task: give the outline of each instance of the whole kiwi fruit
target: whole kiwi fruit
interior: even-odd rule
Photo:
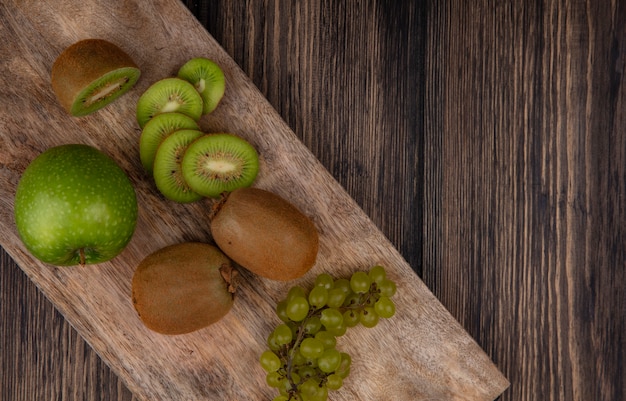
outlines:
[[[225,194],[222,201],[216,204],[214,212],[210,218],[210,226],[213,238],[218,247],[230,258],[239,265],[260,276],[279,281],[288,281],[301,277],[313,267],[316,261],[319,247],[319,235],[314,223],[293,204],[276,194],[256,187],[244,187]]]
[[[102,39],[84,39],[69,46],[56,58],[51,70],[51,85],[61,105],[72,115],[78,117],[93,113],[114,101],[132,88],[140,77],[140,70],[130,56],[113,43]]]
[[[149,329],[162,334],[173,335],[189,333],[208,326],[218,321],[231,310],[234,300],[235,286],[233,280],[236,274],[230,259],[216,247],[210,244],[197,242],[185,242],[167,246],[152,253],[140,262],[132,278],[132,302],[141,320]]]

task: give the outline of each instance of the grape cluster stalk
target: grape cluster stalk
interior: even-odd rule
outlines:
[[[396,284],[388,278],[384,267],[378,264],[367,271],[355,271],[349,279],[344,278],[335,279],[327,273],[321,273],[316,278],[313,288],[308,292],[300,286],[295,286],[290,289],[285,299],[276,304],[275,312],[282,322],[269,335],[267,341],[268,348],[259,357],[260,366],[266,371],[266,381],[269,386],[277,389],[279,393],[272,401],[327,401],[329,390],[338,390],[343,386],[343,382],[349,375],[352,361],[350,355],[337,349],[337,338],[345,334],[349,328],[359,325],[369,328],[375,327],[381,319],[391,318],[395,313],[396,309],[391,297],[396,293]]]

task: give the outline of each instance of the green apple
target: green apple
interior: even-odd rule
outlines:
[[[127,175],[111,158],[91,146],[78,144],[69,144],[50,148],[33,160],[23,173],[16,190],[14,209],[16,226],[21,239],[31,254],[43,262],[59,266],[81,265],[101,263],[117,256],[128,244],[135,230],[138,213],[138,209],[135,191]]]

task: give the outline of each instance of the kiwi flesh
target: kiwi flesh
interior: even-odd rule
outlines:
[[[200,130],[197,122],[190,117],[181,113],[170,112],[168,113],[162,113],[155,116],[146,123],[142,131],[139,142],[140,158],[142,164],[144,168],[148,173],[152,173],[155,154],[159,146],[164,139],[173,132],[179,130],[183,129]]]
[[[259,162],[257,150],[246,140],[236,135],[228,133],[210,133],[199,138],[189,145],[181,162],[181,167],[183,178],[194,191],[206,197],[218,198],[223,192],[229,192],[239,188],[250,186],[255,180],[259,170]]]
[[[148,255],[138,264],[132,279],[132,302],[142,322],[150,329],[161,334],[174,335],[189,333],[206,327],[218,321],[230,311],[233,305],[235,289],[234,279],[236,275],[231,260],[216,247],[210,244],[195,242],[185,242],[167,246]]]
[[[201,96],[191,83],[182,79],[175,77],[168,77],[155,82],[140,96],[137,103],[136,116],[139,126],[143,129],[146,123],[153,117],[158,114],[168,112],[177,112],[187,115],[196,121],[198,121],[202,115],[203,103]]]
[[[184,179],[181,170],[181,161],[189,144],[204,134],[201,130],[179,130],[172,133],[163,140],[159,146],[155,155],[153,170],[153,176],[157,189],[167,198],[176,202],[183,203],[188,203],[200,200],[203,196],[192,190]]]
[[[192,83],[203,99],[203,114],[211,113],[218,105],[222,98],[225,92],[225,77],[221,68],[212,60],[202,57],[197,57],[189,60],[178,70],[178,77]]]
[[[214,214],[210,218],[210,227],[214,242],[234,262],[259,276],[279,281],[288,281],[301,277],[313,267],[316,261],[319,247],[319,235],[314,223],[293,204],[276,194],[259,188],[249,187],[235,190],[224,196],[222,201],[216,205]]]
[[[61,52],[54,62],[51,71],[51,85],[59,102],[67,112],[76,117],[88,115],[106,106],[130,90],[136,83],[140,76],[140,70],[131,57],[116,45],[108,41],[100,39],[85,39],[72,44]]]

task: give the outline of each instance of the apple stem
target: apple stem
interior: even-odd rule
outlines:
[[[84,248],[80,248],[79,251],[79,262],[81,267],[84,267],[86,263],[85,256]]]

